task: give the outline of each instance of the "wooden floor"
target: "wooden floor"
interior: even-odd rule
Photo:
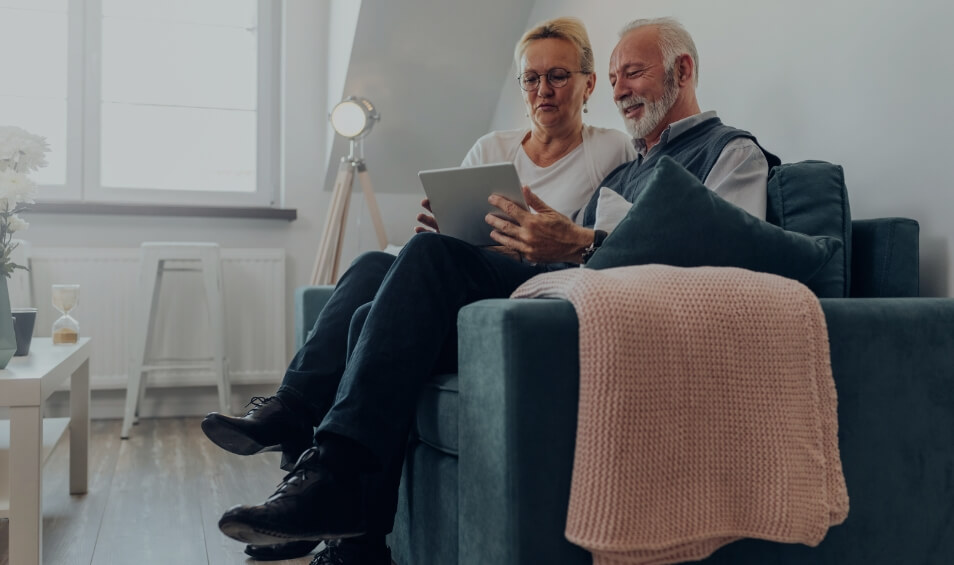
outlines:
[[[221,534],[216,523],[224,510],[237,503],[259,503],[271,494],[284,475],[278,467],[280,454],[272,453],[243,457],[225,452],[210,442],[199,429],[200,418],[145,419],[133,429],[129,440],[120,440],[120,420],[100,420],[91,422],[89,493],[70,496],[68,481],[68,449],[65,441],[52,453],[43,470],[43,561],[45,565],[170,565],[258,563],[244,555],[244,545]],[[8,520],[0,520],[0,565],[9,565]],[[312,555],[298,559],[269,563],[308,564]]]

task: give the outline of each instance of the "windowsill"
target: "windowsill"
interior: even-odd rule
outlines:
[[[290,221],[297,219],[297,209],[289,208],[183,205],[135,204],[99,202],[42,201],[28,206],[31,213],[70,214],[107,215],[135,215],[158,216],[237,218],[272,219]]]

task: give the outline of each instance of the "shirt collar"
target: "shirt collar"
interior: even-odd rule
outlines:
[[[672,123],[666,128],[660,136],[660,140],[654,148],[666,145],[670,140],[674,139],[700,123],[711,118],[716,117],[716,111],[707,111],[687,117]],[[634,147],[639,155],[644,158],[648,152],[646,147],[646,143],[644,139],[641,138],[633,140]]]

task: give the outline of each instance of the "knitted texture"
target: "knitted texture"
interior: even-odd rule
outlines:
[[[845,521],[849,504],[837,442],[837,398],[831,372],[826,323],[817,299],[803,284],[778,276],[733,268],[646,265],[602,270],[574,269],[538,275],[514,291],[512,298],[553,297],[572,301],[580,323],[580,392],[576,448],[566,531],[566,538],[592,552],[594,565],[675,563],[703,559],[722,546],[743,537],[816,545],[825,537],[828,527]]]

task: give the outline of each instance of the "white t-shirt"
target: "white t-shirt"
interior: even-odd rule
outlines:
[[[467,154],[462,163],[463,167],[502,162],[513,162],[522,182],[553,209],[575,220],[580,210],[585,207],[603,179],[616,167],[636,158],[637,153],[630,137],[619,130],[583,125],[583,143],[556,162],[546,167],[538,167],[527,155],[522,144],[529,130],[525,129],[492,132],[480,138]]]

